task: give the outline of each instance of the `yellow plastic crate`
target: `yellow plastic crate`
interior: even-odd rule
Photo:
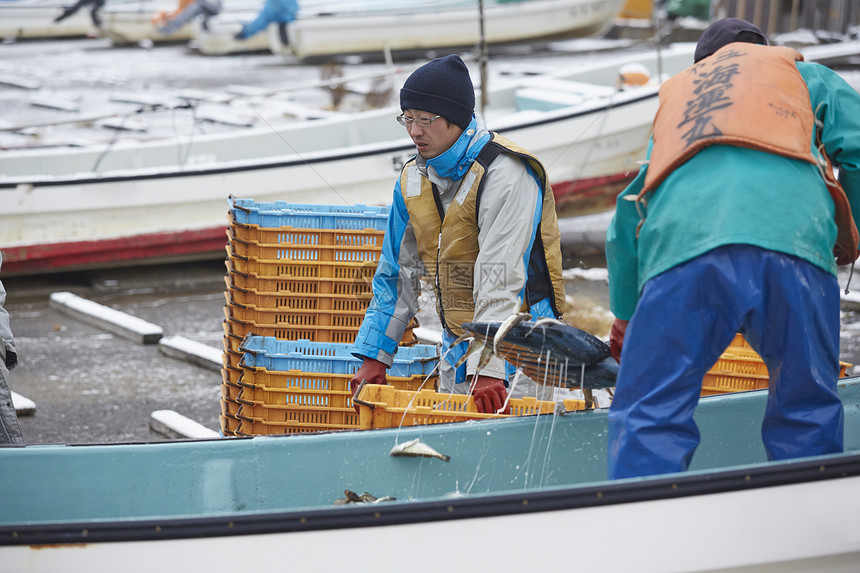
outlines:
[[[309,296],[330,295],[342,297],[371,296],[372,292],[372,281],[377,263],[369,263],[361,265],[340,266],[333,263],[326,263],[321,266],[304,264],[282,265],[283,274],[268,275],[238,270],[234,265],[232,259],[226,258],[225,264],[230,285],[233,289],[259,292],[278,293],[287,292],[292,294]],[[277,264],[271,267],[265,266],[264,271],[278,272]]]
[[[341,308],[325,310],[318,308],[319,299],[310,297],[285,297],[283,301],[286,305],[274,308],[255,304],[240,304],[230,300],[230,292],[225,292],[225,301],[230,310],[231,318],[239,321],[270,325],[277,327],[284,325],[295,326],[322,326],[336,328],[355,329],[359,328],[366,312],[366,305],[360,304],[351,304],[347,301],[340,305]]]
[[[769,384],[769,374],[766,365],[758,354],[749,345],[741,333],[737,333],[730,344],[714,365],[706,374],[703,380],[701,395],[710,395],[767,388]],[[840,377],[844,377],[850,364],[840,361]]]
[[[305,279],[334,278],[345,276],[351,278],[363,277],[370,270],[371,277],[375,270],[379,257],[373,258],[342,261],[332,260],[321,260],[317,258],[302,258],[299,252],[293,253],[296,257],[283,257],[279,259],[262,259],[238,256],[231,251],[231,245],[226,245],[227,257],[236,273],[249,273],[264,277],[275,277],[279,278],[288,277]]]
[[[438,393],[431,389],[423,389],[418,391],[402,390],[391,386],[379,385],[365,385],[356,400],[359,407],[359,428],[364,429],[374,429],[456,422],[481,419],[494,419],[528,415],[553,413],[556,407],[556,401],[539,401],[534,398],[510,399],[511,415],[478,413],[472,396],[459,394]],[[585,401],[568,399],[562,403],[567,411],[585,410]]]
[[[276,323],[260,322],[253,320],[242,320],[234,316],[232,307],[225,304],[224,311],[225,317],[230,326],[232,335],[242,338],[249,333],[264,336],[269,336],[283,340],[299,340],[304,339],[317,342],[353,343],[360,327],[364,315],[340,317],[337,325],[321,325],[311,324],[315,322],[309,314],[298,314],[292,317],[285,313],[285,319],[291,322]]]
[[[239,306],[249,305],[276,310],[302,310],[348,312],[363,311],[368,307],[372,297],[371,292],[343,295],[282,291],[267,292],[254,289],[243,289],[231,284],[229,276],[225,276],[226,289],[225,294],[228,304]]]
[[[238,403],[237,400],[239,393],[243,388],[237,383],[242,371],[237,370],[235,377],[231,376],[226,368],[222,368],[221,373],[222,377],[221,388],[221,396],[222,400]]]
[[[353,262],[370,260],[378,261],[384,237],[384,231],[371,229],[359,230],[325,229],[312,229],[288,227],[265,228],[237,223],[233,223],[227,230],[228,241],[235,256],[275,260],[288,259]]]
[[[339,314],[329,313],[317,317],[310,313],[289,312],[252,315],[231,305],[224,305],[225,322],[225,335],[228,339],[229,345],[224,348],[238,351],[238,344],[248,333],[293,341],[302,339],[319,342],[353,343],[362,323],[364,313]],[[419,342],[413,330],[420,325],[414,318],[407,327],[399,344],[401,346],[411,346]],[[259,322],[255,320],[244,320],[238,316],[261,318],[267,322]]]
[[[236,422],[229,428],[222,427],[226,434],[228,430],[234,435],[263,435],[301,433],[331,430],[354,429],[359,428],[359,417],[353,405],[350,387],[351,374],[308,373],[297,370],[283,371],[273,371],[241,365],[241,374],[235,384],[226,385],[222,390],[222,418]],[[417,390],[423,387],[435,388],[437,376],[416,375],[409,377],[387,377],[392,389]]]

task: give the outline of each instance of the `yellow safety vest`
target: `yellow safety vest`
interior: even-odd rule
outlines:
[[[418,253],[436,289],[437,307],[443,326],[456,336],[463,334],[461,324],[473,321],[475,306],[473,295],[475,264],[479,252],[478,239],[478,212],[485,174],[492,160],[500,153],[509,153],[526,160],[539,178],[543,196],[541,221],[532,254],[543,258],[547,276],[529,277],[522,310],[527,310],[531,304],[548,297],[558,317],[564,313],[565,295],[561,260],[560,237],[553,193],[543,166],[531,153],[493,132],[491,141],[487,143],[462,180],[456,196],[444,214],[436,188],[429,179],[421,176],[420,193],[411,193],[407,178],[410,172],[418,174],[413,167],[415,159],[406,164],[401,175],[401,190],[417,241]]]

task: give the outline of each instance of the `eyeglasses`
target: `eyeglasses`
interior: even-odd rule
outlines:
[[[439,114],[433,117],[415,118],[406,117],[402,114],[396,117],[397,122],[403,126],[408,128],[416,123],[422,128],[426,128],[430,127],[433,122],[441,117]]]

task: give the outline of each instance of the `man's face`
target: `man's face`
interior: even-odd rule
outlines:
[[[440,155],[446,151],[455,143],[464,130],[455,124],[448,122],[445,118],[439,117],[426,126],[421,126],[422,120],[432,119],[437,115],[422,110],[408,109],[403,111],[404,118],[416,120],[407,124],[406,129],[416,146],[417,152],[425,159],[431,159]]]

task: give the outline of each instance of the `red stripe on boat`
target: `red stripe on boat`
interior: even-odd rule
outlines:
[[[56,243],[4,248],[2,269],[3,275],[34,273],[121,265],[130,262],[154,262],[200,258],[209,256],[224,255],[224,248],[227,242],[225,226],[199,230],[156,233],[102,240]]]

